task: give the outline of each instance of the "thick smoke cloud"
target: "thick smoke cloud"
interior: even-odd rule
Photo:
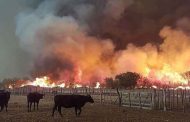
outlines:
[[[170,64],[172,69],[179,72],[183,72],[185,70],[190,70],[184,66],[189,66],[189,58],[187,52],[189,41],[189,37],[188,33],[189,29],[188,25],[189,7],[190,2],[187,0],[178,0],[174,2],[173,0],[152,0],[150,1],[144,0],[66,0],[43,0],[40,2],[28,3],[28,10],[21,12],[17,17],[17,25],[16,34],[20,39],[20,43],[21,47],[29,52],[34,60],[31,71],[34,76],[47,75],[54,79],[59,80],[74,81],[86,83],[90,81],[92,82],[101,81],[107,76],[113,76],[118,73],[129,71],[140,72],[138,73],[146,74],[148,69],[153,69],[158,70],[162,69],[166,64]],[[182,45],[178,45],[180,40]]]

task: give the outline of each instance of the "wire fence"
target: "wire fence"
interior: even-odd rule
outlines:
[[[189,111],[190,105],[190,90],[184,89],[185,90],[181,89],[176,90],[172,89],[132,89],[134,90],[119,89],[118,91],[115,89],[101,88],[95,89],[97,88],[57,88],[59,87],[53,88],[47,88],[31,86],[27,86],[18,88],[11,89],[7,89],[14,95],[26,95],[31,92],[39,92],[47,95],[66,94],[79,94],[83,95],[90,94],[97,103],[106,104],[113,104],[117,105],[121,104],[121,106],[136,107],[142,109],[155,109],[167,111],[182,111],[184,112]],[[118,100],[121,99],[121,102]]]

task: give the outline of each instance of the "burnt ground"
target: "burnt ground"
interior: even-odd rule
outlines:
[[[74,109],[62,109],[63,117],[60,117],[57,111],[56,110],[55,115],[53,118],[51,115],[53,105],[53,101],[52,97],[50,97],[46,96],[45,99],[44,99],[40,101],[39,110],[37,111],[33,111],[29,113],[27,112],[26,97],[27,96],[11,96],[11,97],[7,114],[4,109],[4,111],[0,113],[0,122],[53,122],[190,122],[190,113],[176,112],[166,112],[155,110],[143,110],[136,108],[119,107],[115,105],[103,105],[95,103],[96,104],[87,104],[83,109],[82,113],[80,117],[76,117],[74,113]]]

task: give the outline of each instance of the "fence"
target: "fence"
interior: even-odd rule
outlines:
[[[133,107],[137,107],[141,109],[154,109],[165,110],[163,111],[169,110],[188,111],[190,100],[190,90],[188,90],[184,89],[184,90],[180,89],[176,90],[172,89],[139,89],[127,90],[123,89],[119,90],[119,95],[116,89],[98,88],[99,89],[91,88],[46,88],[31,86],[26,86],[21,88],[9,89],[11,93],[17,95],[26,95],[27,93],[37,91],[42,93],[51,95],[60,94],[91,94],[95,101],[100,103],[103,104],[119,104],[119,96],[121,99],[121,105],[124,106]]]

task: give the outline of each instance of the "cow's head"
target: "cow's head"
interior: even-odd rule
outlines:
[[[45,94],[38,94],[38,98],[41,99],[43,99],[44,95]]]
[[[7,91],[6,93],[8,101],[10,98],[10,94],[12,93]]]
[[[89,95],[87,95],[87,102],[94,103],[94,102],[93,98]]]

